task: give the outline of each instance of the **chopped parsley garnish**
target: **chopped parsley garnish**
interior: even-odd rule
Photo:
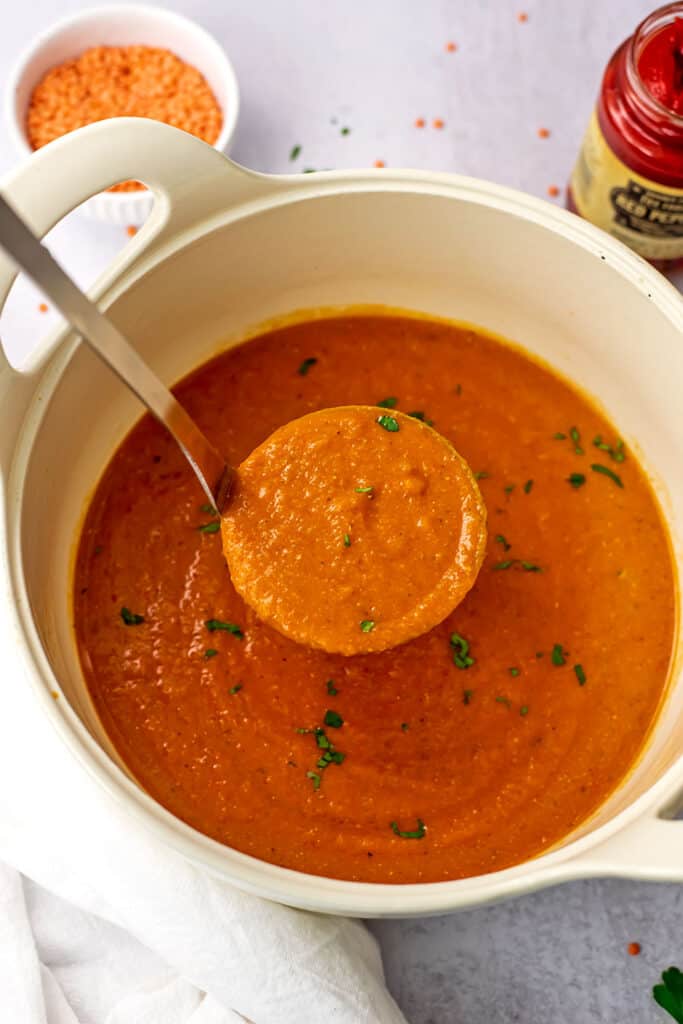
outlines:
[[[322,727],[317,727],[313,729],[302,728],[295,730],[301,734],[314,734],[318,750],[322,752],[316,763],[316,769],[324,770],[331,764],[342,765],[347,755],[335,749]],[[314,783],[314,789],[318,789],[321,781],[321,776],[314,772],[313,773],[307,772],[307,777],[311,779]],[[327,715],[334,715],[334,712],[328,712]],[[315,779],[316,775],[318,778],[317,785]]]
[[[233,623],[215,619],[210,619],[205,621],[205,626],[209,632],[224,631],[229,633],[241,639],[244,637],[244,633],[239,626]]]
[[[577,489],[585,484],[586,478],[584,474],[580,473],[574,472],[566,479],[574,489]]]
[[[204,659],[208,660],[218,655],[218,649],[209,648],[204,651]]]
[[[463,702],[466,706],[471,703],[474,692],[472,689],[464,689],[463,692]]]
[[[199,532],[206,534],[212,534],[217,533],[220,529],[220,521],[216,520],[216,521],[201,525],[197,528]]]
[[[401,726],[402,731],[406,732],[409,728],[409,724],[405,722],[402,722],[400,728]]]
[[[591,464],[591,470],[609,477],[611,479],[622,489],[624,485],[620,477],[608,467],[600,464]]]
[[[574,671],[576,675],[579,685],[584,686],[587,680],[585,672],[581,664],[575,664],[574,667]]]
[[[528,561],[517,559],[506,559],[496,563],[492,567],[492,571],[498,571],[507,570],[516,565],[519,565],[524,572],[543,572],[542,568],[536,564]]]
[[[519,712],[521,717],[525,717],[528,713],[529,709],[527,705],[522,705]]]
[[[616,442],[615,446],[611,446],[602,440],[601,435],[597,435],[593,440],[593,445],[599,449],[609,454],[616,462],[621,463],[625,460],[624,442],[620,439]]]
[[[350,535],[348,533],[344,534],[343,542],[345,547],[350,547],[351,545],[351,539]]]
[[[338,694],[338,690],[336,689],[334,680],[330,679],[326,681],[326,690],[328,695],[335,696]]]
[[[480,480],[489,478],[490,474],[488,472],[484,471],[479,471],[474,474],[474,476],[476,480]]]
[[[567,438],[567,434],[561,432],[557,432],[553,435],[553,439],[558,440],[564,440]]]
[[[511,677],[515,678],[519,676],[521,670],[517,667],[509,667],[508,671]]]
[[[398,398],[393,396],[389,396],[376,403],[378,407],[391,409],[395,408],[398,403]]]
[[[655,986],[652,991],[653,997],[657,1004],[667,1011],[678,1024],[683,1024],[683,973],[676,966],[672,966],[667,970],[662,972],[662,983]]]
[[[492,570],[497,571],[502,570],[506,570],[512,567],[516,560],[512,559],[507,559],[494,564],[492,567]]]
[[[511,707],[511,703],[510,699],[504,696],[496,696],[495,701],[504,705],[509,708]]]
[[[504,488],[504,492],[508,495],[512,493],[515,487],[515,484],[509,484],[511,485],[506,485]]]
[[[420,839],[424,837],[426,833],[426,828],[422,820],[418,818],[417,821],[417,829],[412,831],[402,831],[395,821],[391,821],[390,826],[395,835],[404,839]]]
[[[431,419],[427,418],[425,412],[420,410],[416,410],[408,413],[409,416],[425,423],[429,426],[433,426],[433,422]]]
[[[289,155],[289,160],[293,162],[299,157],[302,148],[300,144],[295,144],[292,148]]]
[[[144,623],[144,616],[131,612],[129,608],[123,606],[120,610],[120,614],[123,621],[126,626],[135,626]]]
[[[373,631],[375,627],[375,623],[374,620],[364,620],[360,622],[360,628],[363,633],[368,633]]]
[[[511,545],[507,540],[505,536],[501,534],[497,534],[495,537],[495,541],[503,546],[504,550],[507,551],[510,549]]]
[[[534,483],[533,479],[530,479],[525,482],[523,489],[525,494],[529,494],[531,491]]]
[[[346,126],[341,128],[340,133],[342,136],[346,136],[351,133],[349,132],[352,130],[348,127]]]
[[[209,504],[204,504],[200,506],[200,511],[208,515],[214,516],[218,516],[218,511],[213,505]]]
[[[317,364],[318,360],[316,357],[308,357],[301,363],[298,369],[298,374],[302,376],[306,376],[312,367]]]
[[[526,561],[521,561],[520,563],[523,571],[528,572],[542,572],[542,568],[536,564]]]
[[[388,415],[382,415],[377,418],[376,422],[385,430],[389,432],[398,432],[400,428],[398,422],[395,417]]]
[[[575,454],[580,455],[584,455],[584,452],[580,445],[580,435],[578,430],[576,427],[572,427],[569,432],[569,435],[574,445],[574,450]]]
[[[327,710],[323,720],[325,725],[334,728],[340,728],[344,723],[343,717],[335,711],[331,710]]]
[[[229,689],[229,693],[230,695],[234,695],[238,693],[243,687],[242,684],[236,684]]]
[[[314,791],[320,789],[321,780],[321,776],[319,773],[312,771],[307,771],[305,776],[313,782],[313,787]]]
[[[371,484],[370,486],[358,487],[355,488],[355,492],[361,494],[372,494],[374,488]]]
[[[452,649],[453,662],[456,668],[464,670],[469,668],[475,663],[475,659],[469,654],[470,646],[468,641],[463,637],[456,633],[452,633],[450,639],[450,645]]]
[[[562,645],[557,643],[552,646],[551,659],[553,665],[560,667],[566,664],[566,657]]]

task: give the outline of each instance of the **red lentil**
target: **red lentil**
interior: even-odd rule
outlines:
[[[528,13],[524,12],[519,12],[517,16],[517,18],[518,22],[523,23],[527,22],[528,20]]]
[[[90,123],[117,116],[135,116],[152,118],[185,130],[211,144],[216,143],[223,124],[223,115],[217,100],[200,71],[165,49],[146,46],[96,46],[50,69],[34,89],[30,101],[26,124],[28,140],[34,150],[69,132]],[[112,191],[129,191],[143,188],[140,182],[124,182],[113,186]]]
[[[549,185],[547,189],[547,194],[551,197],[556,197],[560,195],[560,190],[558,186],[554,185]]]
[[[434,118],[432,124],[433,128],[440,130],[444,128],[445,122],[440,118]]]
[[[640,954],[642,946],[637,942],[630,942],[627,948],[628,954],[632,956],[636,956]]]
[[[537,133],[539,138],[543,139],[547,139],[551,134],[549,129],[542,127],[539,128]]]
[[[415,127],[418,128],[424,128],[426,123],[424,118],[420,117],[415,120]]]
[[[456,43],[451,41],[446,44],[445,48],[446,52],[447,52],[451,53],[456,51],[457,47]]]
[[[374,161],[374,167],[378,168],[382,168],[385,167],[385,162],[379,159]]]
[[[48,311],[48,306],[45,302],[41,302],[38,307],[39,312],[42,313],[47,313]]]
[[[137,227],[133,225],[130,225],[126,227],[126,232],[129,237],[134,237],[137,232]]]

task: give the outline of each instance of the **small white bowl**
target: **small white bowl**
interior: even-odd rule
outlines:
[[[215,95],[223,114],[223,126],[214,148],[228,154],[234,136],[239,110],[239,88],[233,67],[222,47],[206,30],[183,16],[157,7],[138,4],[90,8],[59,21],[33,41],[18,60],[10,76],[5,97],[5,115],[10,135],[22,160],[33,153],[26,132],[26,118],[32,91],[49,69],[93,46],[147,45],[167,49],[200,71]],[[131,192],[104,192],[92,197],[78,209],[87,215],[114,224],[139,226],[147,218],[153,203],[153,195],[145,189]]]

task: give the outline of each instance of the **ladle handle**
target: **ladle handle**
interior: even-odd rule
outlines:
[[[218,511],[222,510],[230,490],[231,472],[225,461],[202,433],[183,407],[113,324],[77,287],[5,199],[0,194],[0,247],[42,290],[97,354],[136,395],[155,417],[169,430],[193,468],[207,496]]]

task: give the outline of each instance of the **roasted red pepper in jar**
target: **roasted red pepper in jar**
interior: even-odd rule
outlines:
[[[568,207],[622,241],[664,270],[683,264],[683,2],[675,2],[657,10],[640,24],[632,36],[615,51],[605,71],[600,92],[568,189]]]

